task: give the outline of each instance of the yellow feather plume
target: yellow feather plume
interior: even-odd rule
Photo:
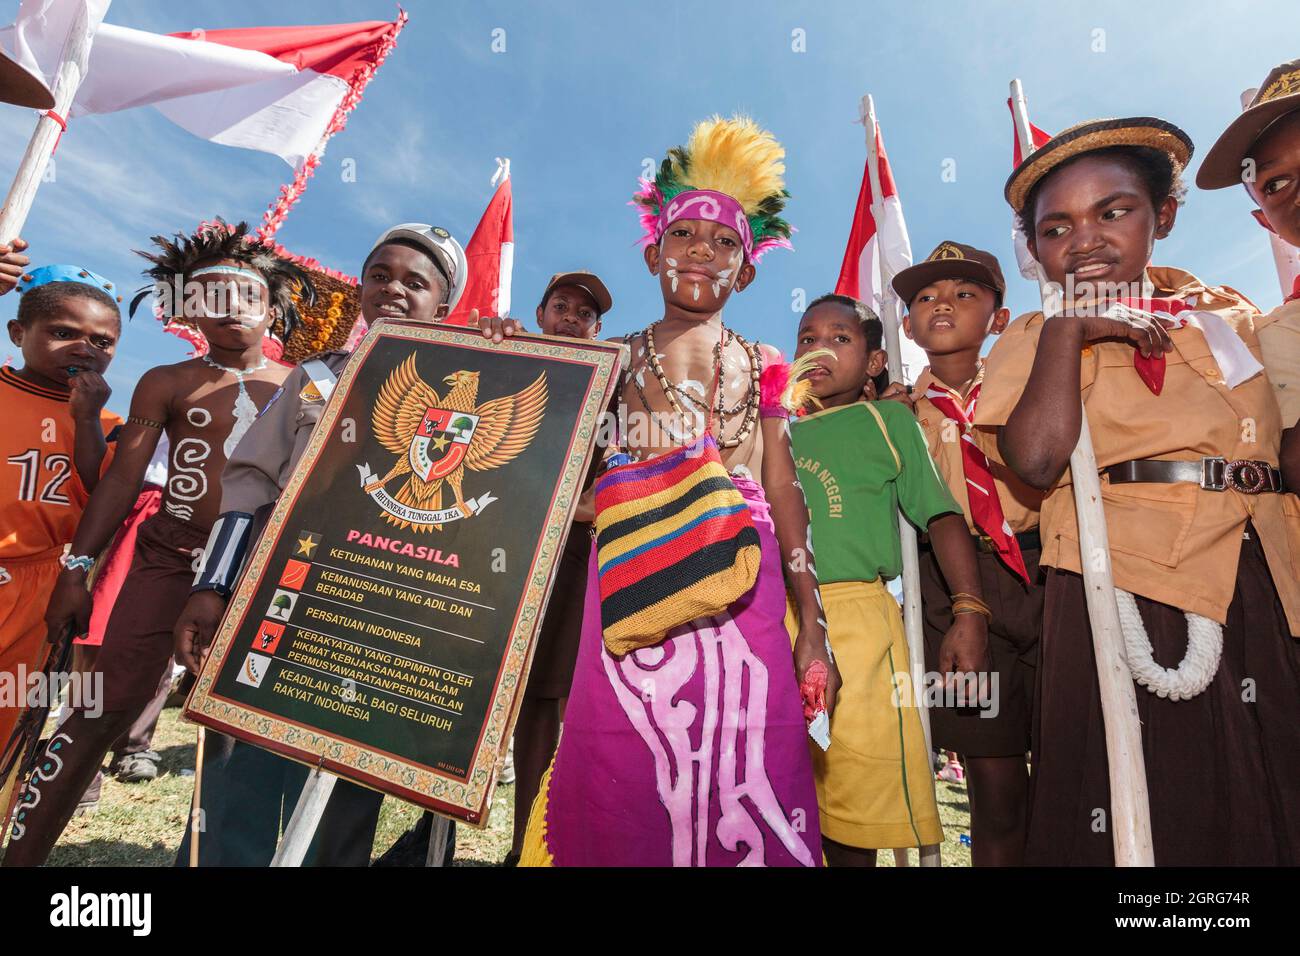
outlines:
[[[680,180],[691,188],[716,190],[737,199],[747,215],[754,215],[761,200],[778,193],[784,188],[784,149],[770,132],[762,129],[748,117],[736,116],[726,120],[716,115],[695,125],[687,144],[690,166],[689,170],[676,169]]]
[[[831,350],[822,348],[809,352],[790,363],[787,384],[781,398],[781,404],[792,413],[807,405],[820,409],[822,404],[819,398],[812,394],[812,382],[802,378],[813,366],[817,365],[820,358],[828,356],[837,362],[837,357]]]

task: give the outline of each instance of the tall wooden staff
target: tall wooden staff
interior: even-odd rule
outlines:
[[[899,526],[902,556],[903,615],[914,701],[920,715],[927,757],[933,752],[929,717],[922,693],[925,671],[919,572],[918,540],[916,529],[900,512]],[[891,381],[903,382],[900,331],[900,304],[892,287],[892,273],[886,258],[882,253],[879,257],[881,272],[882,323],[888,359],[888,373]],[[878,249],[883,245],[883,232],[886,212],[880,179],[876,116],[872,95],[866,94],[860,102],[860,116],[866,130],[867,162],[871,194],[871,211],[875,224]],[[921,866],[940,866],[940,845],[919,847]]]
[[[1070,460],[1079,536],[1080,557],[1096,661],[1107,750],[1111,801],[1109,825],[1112,833],[1115,861],[1117,866],[1154,866],[1149,802],[1135,687],[1127,662],[1115,594],[1098,469],[1085,408],[1082,415],[1078,442]],[[1015,78],[1010,85],[1016,133],[1025,159],[1034,149],[1025,99],[1020,81]],[[1047,282],[1040,268],[1039,283],[1044,315],[1050,319],[1064,311],[1060,288]]]
[[[74,17],[62,50],[53,88],[54,108],[42,113],[0,212],[0,244],[8,244],[20,234],[59,137],[64,128],[66,117],[85,73],[93,35],[86,3],[80,3]]]

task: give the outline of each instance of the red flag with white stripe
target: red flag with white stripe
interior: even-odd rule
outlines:
[[[113,112],[151,104],[180,127],[215,143],[277,154],[295,169],[295,176],[266,211],[258,236],[271,239],[305,189],[331,136],[343,129],[371,79],[395,44],[408,16],[400,10],[397,21],[205,31],[199,28],[182,34],[163,35],[101,23],[110,0],[22,0],[15,24],[0,30],[0,48],[30,71],[50,82],[58,69],[63,42],[79,8],[85,7],[95,31],[85,73],[68,114],[72,117]]]
[[[480,315],[508,315],[511,303],[511,285],[514,247],[511,181],[509,177],[509,160],[498,160],[499,167],[491,182],[498,185],[466,248],[468,267],[467,285],[456,309],[447,319],[450,324],[468,325],[470,310],[477,309]]]
[[[883,197],[882,223],[877,223],[872,211],[872,187],[869,169],[865,163],[853,220],[835,291],[863,301],[879,315],[884,315],[886,289],[883,276],[896,274],[912,264],[911,246],[900,202],[878,123],[876,133],[879,180]],[[910,339],[902,338],[901,355],[905,378],[911,382],[927,363],[925,353]]]
[[[1013,213],[1013,243],[1020,273],[1024,278],[1036,281],[1039,279],[1039,266],[1028,249],[1026,237],[1020,227],[1018,218]],[[1013,170],[1019,167],[1025,158],[1019,134],[1015,127],[1015,107],[1012,99],[1008,98],[1007,103],[1013,117]],[[1052,138],[1050,134],[1029,122],[1029,128],[1032,147],[1031,152],[1045,145]]]
[[[334,132],[394,43],[405,20],[404,14],[395,22],[375,21],[345,24],[192,31],[167,36],[101,22],[95,36],[86,73],[70,110],[71,117],[108,113],[150,104],[178,125],[209,141],[277,154],[297,170],[321,149],[328,134]],[[47,20],[71,20],[71,11],[84,3],[101,17],[108,6],[107,0],[23,0],[15,24],[0,31],[0,45],[22,64],[52,82],[64,37],[46,26]]]

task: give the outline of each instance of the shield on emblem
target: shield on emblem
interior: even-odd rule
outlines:
[[[480,417],[471,413],[431,407],[427,407],[409,447],[408,459],[415,475],[427,482],[444,478],[462,464]]]

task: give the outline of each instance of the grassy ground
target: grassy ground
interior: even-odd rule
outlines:
[[[160,777],[147,784],[123,784],[106,776],[98,811],[73,819],[52,854],[48,863],[58,866],[171,866],[187,821],[192,792],[196,727],[180,722],[178,710],[170,709],[163,713],[153,744],[162,757]],[[458,828],[455,866],[498,865],[509,850],[513,813],[513,786],[498,786],[489,829]],[[964,787],[940,782],[938,794],[940,816],[945,828],[944,865],[970,866],[969,848],[960,844],[960,835],[969,833],[969,808]],[[377,857],[419,818],[421,810],[391,798],[384,799],[375,845]],[[891,854],[881,853],[881,865],[893,866]],[[912,864],[916,863],[916,851],[911,851]]]

